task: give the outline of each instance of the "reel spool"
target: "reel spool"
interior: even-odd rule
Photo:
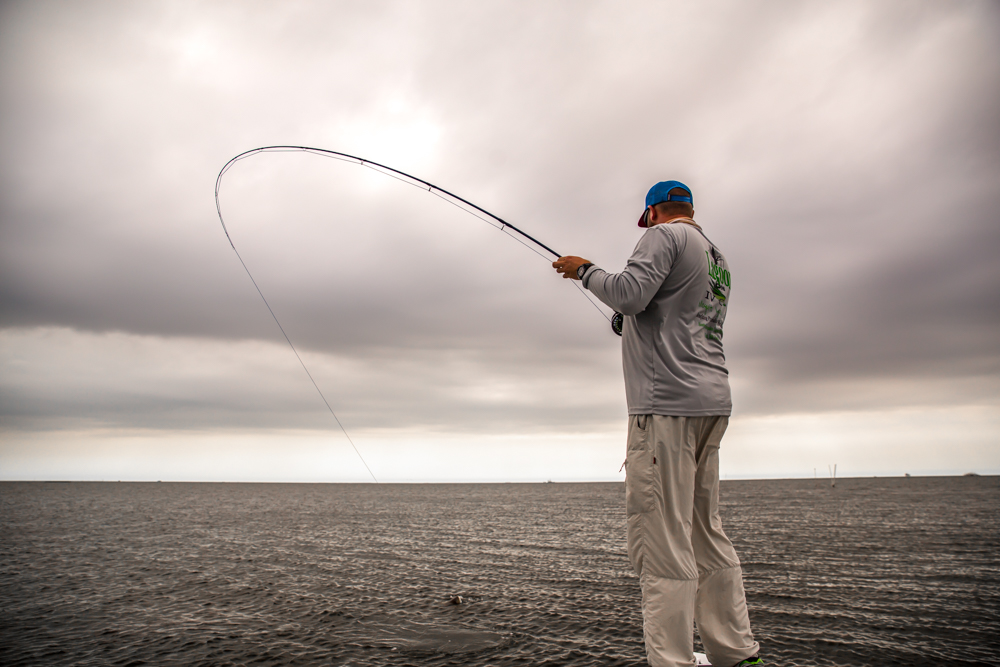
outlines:
[[[615,312],[611,320],[611,325],[612,329],[616,335],[621,336],[623,335],[623,326],[624,318],[623,314],[619,312]]]

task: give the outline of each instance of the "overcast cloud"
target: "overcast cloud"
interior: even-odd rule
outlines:
[[[642,231],[634,225],[649,185],[675,177],[693,186],[698,221],[728,256],[735,277],[725,336],[736,405],[725,468],[732,475],[804,474],[833,460],[858,474],[901,474],[901,447],[908,472],[1000,472],[1000,220],[1000,10],[995,2],[665,2],[7,3],[0,6],[0,467],[2,478],[364,479],[356,459],[316,459],[323,447],[343,451],[344,441],[225,240],[212,200],[216,173],[237,152],[266,144],[303,144],[347,152],[406,170],[476,202],[560,250],[620,271]],[[234,241],[343,423],[388,479],[616,479],[626,420],[618,340],[591,304],[534,252],[438,198],[356,165],[302,153],[256,155],[233,166],[222,183],[222,207]],[[534,463],[507,470],[503,451]],[[251,459],[233,473],[233,453]]]

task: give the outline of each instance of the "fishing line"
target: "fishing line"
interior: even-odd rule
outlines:
[[[562,255],[512,224],[469,201],[447,190],[407,173],[379,163],[336,151],[306,146],[274,145],[247,150],[230,159],[219,172],[215,186],[215,200],[218,216],[226,237],[244,269],[268,310],[317,392],[374,481],[379,482],[313,377],[287,333],[284,329],[232,240],[221,211],[220,190],[222,179],[228,170],[239,161],[258,154],[272,152],[303,152],[344,161],[363,166],[433,194],[500,231],[547,261],[549,260],[539,249],[543,249],[558,259]],[[617,312],[610,318],[581,286],[574,281],[574,285],[602,316],[610,322],[616,334],[621,335],[622,316]]]

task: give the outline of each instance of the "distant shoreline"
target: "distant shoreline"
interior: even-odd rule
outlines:
[[[430,485],[507,485],[584,484],[622,484],[624,480],[582,480],[496,481],[394,481],[377,484],[369,481],[342,482],[334,481],[263,481],[257,480],[243,481],[221,480],[43,480],[21,479],[0,479],[0,484],[186,484],[249,484],[272,485],[367,485],[371,486]],[[854,480],[884,479],[888,480],[970,478],[984,478],[999,477],[1000,473],[963,473],[959,474],[862,475],[854,476],[837,476],[837,482],[847,482]],[[827,482],[831,479],[827,476],[811,477],[778,477],[724,478],[720,481],[724,484],[732,482],[757,482],[770,481],[775,482],[804,481]]]

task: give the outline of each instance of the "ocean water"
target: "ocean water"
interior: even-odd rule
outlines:
[[[377,665],[644,665],[638,583],[625,556],[622,484],[328,485],[140,483],[1,483],[0,488],[0,665]],[[723,481],[722,520],[743,561],[752,623],[768,665],[1000,665],[1000,477],[843,479],[832,489],[826,480]]]

